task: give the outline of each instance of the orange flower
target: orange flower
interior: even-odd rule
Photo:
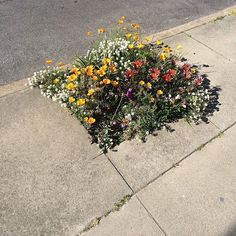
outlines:
[[[161,61],[165,61],[167,57],[166,53],[161,53],[159,57]]]
[[[105,29],[103,28],[99,28],[98,31],[99,34],[104,33],[105,33]]]
[[[75,67],[74,66],[71,70],[71,72],[77,75],[80,75],[81,73],[79,68]]]
[[[107,85],[111,83],[111,80],[106,78],[107,79],[103,79],[103,83]]]
[[[114,80],[110,82],[112,83],[111,84],[115,87],[117,87],[119,84],[119,82],[115,80]]]
[[[112,72],[116,72],[117,69],[116,68],[115,64],[111,64],[109,67],[110,71]]]
[[[93,74],[93,66],[91,65],[89,66],[87,66],[86,71],[86,72],[88,76],[92,76]]]
[[[90,117],[87,122],[90,124],[91,124],[95,123],[96,119],[92,117]]]
[[[89,117],[88,119],[88,117],[84,117],[83,120],[84,122],[88,122]]]
[[[52,64],[52,60],[46,60],[45,63],[49,65]]]
[[[132,28],[137,29],[141,28],[140,27],[140,25],[135,23],[133,23],[131,24]]]
[[[93,89],[89,89],[87,95],[90,96],[94,94],[95,90]]]
[[[87,32],[86,33],[87,36],[92,36],[94,34],[90,31],[89,31]]]

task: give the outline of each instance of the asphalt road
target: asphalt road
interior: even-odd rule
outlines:
[[[141,24],[147,34],[170,28],[217,11],[236,4],[236,0],[89,0],[0,0],[0,85],[8,83],[12,81],[24,78],[32,74],[33,72],[42,68],[44,60],[48,58],[58,61],[69,62],[76,54],[85,52],[89,44],[84,33],[89,30],[94,31],[99,27],[106,26],[109,22],[113,22],[124,14],[130,20]]]

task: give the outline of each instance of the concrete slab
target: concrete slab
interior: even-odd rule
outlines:
[[[137,140],[128,141],[124,142],[117,148],[118,152],[109,152],[108,155],[111,160],[124,177],[134,191],[137,191],[148,184],[149,182],[168,169],[173,165],[172,159],[174,155],[177,160],[188,154],[189,150],[186,149],[187,146],[193,149],[190,143],[185,140],[180,140],[175,132],[171,133],[167,133],[166,131],[159,132],[157,137],[153,136],[149,136],[146,143],[142,143]]]
[[[87,133],[78,121],[55,103],[39,95],[39,90],[29,90],[0,98],[0,223],[0,235],[74,235],[82,229],[88,221],[103,214],[113,207],[114,203],[131,192],[125,183],[104,155],[94,158],[99,153],[99,149],[94,145],[90,144]]]
[[[236,187],[235,156],[236,148],[235,144],[236,132],[236,126],[232,126],[222,137],[216,139],[210,143],[200,151],[195,152],[192,156],[188,157],[180,166],[171,170],[144,189],[137,195],[168,235],[192,236],[211,235],[236,235],[235,229],[236,221],[235,215],[236,209]]]
[[[236,62],[236,39],[235,35],[236,23],[236,17],[234,16],[230,16],[226,17],[222,20],[218,20],[214,22],[202,26],[186,32],[190,35],[195,39],[199,40],[211,48],[215,51],[223,55],[227,58],[235,62]]]
[[[157,225],[154,221],[148,214],[136,197],[134,197],[117,212],[112,213],[107,217],[102,220],[99,225],[91,229],[91,230],[84,234],[84,236],[112,236],[110,235],[117,236],[142,236],[146,235],[151,236],[164,236],[164,234]]]
[[[174,36],[164,42],[166,42],[174,48],[179,44],[183,45],[183,50],[178,52],[182,54],[191,62],[197,64],[205,64],[210,66],[203,69],[203,73],[206,73],[211,82],[212,85],[221,88],[219,99],[219,101],[221,104],[219,112],[215,112],[210,120],[215,124],[222,130],[225,129],[236,121],[236,106],[235,102],[236,98],[236,92],[235,94],[236,85],[235,81],[236,67],[234,63],[229,61],[208,48],[202,44],[184,34],[181,34]],[[205,43],[204,39],[202,43]],[[232,50],[229,47],[228,50]]]

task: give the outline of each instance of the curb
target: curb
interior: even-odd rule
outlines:
[[[185,32],[189,30],[200,26],[214,21],[218,18],[224,17],[228,15],[236,14],[236,5],[235,5],[225,9],[201,18],[192,21],[182,25],[166,30],[147,36],[151,41],[154,41],[160,39],[165,39],[181,33]],[[25,83],[26,84],[27,83],[28,76],[27,78],[21,79],[6,85],[0,85],[0,98],[7,95],[26,89]]]

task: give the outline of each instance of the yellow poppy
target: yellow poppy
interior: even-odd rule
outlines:
[[[94,94],[95,90],[93,89],[89,89],[87,95],[90,96]]]
[[[76,100],[75,99],[74,97],[69,97],[69,102],[72,103]]]
[[[163,94],[163,90],[157,90],[157,95],[162,95]]]
[[[156,43],[158,45],[160,45],[162,42],[159,40],[157,40]]]
[[[71,82],[67,84],[66,87],[68,90],[71,90],[75,88],[77,86],[72,82]]]
[[[85,103],[86,102],[85,99],[78,99],[77,102],[78,107],[79,106],[83,106]]]
[[[129,50],[130,49],[133,49],[135,47],[133,46],[135,45],[132,44],[128,45]]]
[[[145,46],[141,43],[138,43],[137,46],[137,48],[141,49],[142,48]]]
[[[131,38],[132,34],[130,33],[129,33],[125,35],[127,39]]]
[[[111,63],[111,59],[109,58],[104,58],[102,61],[103,64],[110,64]]]
[[[166,53],[161,53],[159,57],[161,61],[165,61],[167,57]]]
[[[140,79],[139,84],[141,86],[145,85],[145,83],[142,79],[141,81]]]
[[[77,79],[77,75],[73,74],[67,77],[68,82],[69,81],[73,81]]]
[[[150,89],[151,87],[152,89],[152,85],[149,81],[146,85],[146,87]]]

